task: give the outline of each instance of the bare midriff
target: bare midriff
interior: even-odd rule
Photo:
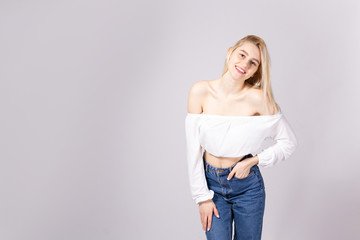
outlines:
[[[246,155],[233,158],[225,157],[217,157],[205,151],[204,154],[205,161],[212,166],[218,168],[228,168],[232,166]]]

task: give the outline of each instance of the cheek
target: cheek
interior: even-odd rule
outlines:
[[[232,58],[230,59],[229,59],[228,63],[228,67],[234,66],[234,59]]]
[[[254,73],[256,73],[258,69],[258,67],[253,67],[255,68],[251,71]]]

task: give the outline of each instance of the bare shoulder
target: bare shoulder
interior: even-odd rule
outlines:
[[[208,93],[209,84],[209,80],[201,80],[194,82],[191,87],[188,96],[188,104],[187,111],[190,113],[202,113],[203,110],[202,105],[203,107],[203,102],[205,98]]]
[[[201,95],[206,94],[208,90],[209,80],[200,80],[193,83],[190,89],[189,95]]]
[[[264,90],[259,87],[253,86],[253,87],[249,89],[249,99],[251,103],[257,110],[261,115],[271,115],[276,113],[276,111],[275,107],[271,106],[270,101],[268,97],[265,100]]]

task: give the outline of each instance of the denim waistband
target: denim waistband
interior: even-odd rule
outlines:
[[[203,157],[205,171],[211,172],[217,175],[222,175],[229,174],[233,168],[234,168],[237,163],[247,158],[253,157],[254,156],[250,153],[246,155],[230,167],[228,168],[217,168],[209,164],[205,161],[204,154]]]

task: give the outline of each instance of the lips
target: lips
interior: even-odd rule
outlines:
[[[238,70],[239,73],[244,74],[247,72],[242,68],[237,66],[234,67]]]

